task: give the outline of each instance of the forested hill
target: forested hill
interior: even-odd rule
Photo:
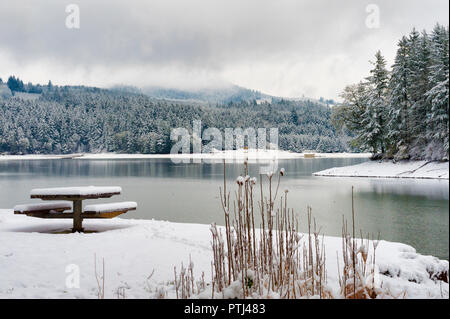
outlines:
[[[179,103],[154,99],[142,94],[88,87],[63,87],[53,86],[50,82],[48,86],[43,86],[40,94],[26,93],[0,96],[0,153],[18,154],[37,153],[115,152],[138,153],[169,153],[173,142],[169,139],[171,128],[182,127],[192,130],[192,120],[201,120],[203,128],[216,127],[223,132],[225,128],[247,127],[260,128],[278,127],[279,131],[279,147],[286,150],[301,151],[308,149],[324,152],[336,152],[349,151],[348,144],[349,137],[336,132],[330,122],[331,108],[323,104],[309,101],[288,101],[282,100],[272,103],[243,102],[209,106],[185,103]]]
[[[165,87],[152,86],[140,88],[134,86],[118,85],[111,87],[111,90],[115,91],[140,94],[144,94],[152,98],[161,99],[172,101],[211,105],[212,104],[223,104],[245,102],[251,102],[256,101],[257,103],[287,100],[292,100],[303,101],[307,100],[317,102],[328,105],[335,105],[334,99],[326,99],[322,96],[317,100],[306,98],[286,98],[269,95],[256,90],[252,90],[231,84],[225,85],[217,87],[191,89],[184,89]]]
[[[146,87],[140,90],[141,92],[151,97],[162,99],[187,100],[223,104],[255,100],[257,101],[266,100],[270,101],[272,97],[255,90],[251,90],[234,85],[230,85],[222,88],[208,88],[193,90],[186,90],[170,88],[154,87]]]

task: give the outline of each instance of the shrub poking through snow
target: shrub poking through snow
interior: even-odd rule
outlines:
[[[343,269],[342,277],[339,273],[340,293],[343,298],[352,299],[366,299],[375,298],[382,292],[380,288],[376,286],[375,281],[376,270],[375,269],[375,254],[378,242],[372,240],[372,244],[374,253],[369,260],[368,249],[370,241],[367,237],[366,241],[361,234],[361,240],[349,235],[346,221],[344,220],[342,230],[342,243]]]
[[[175,279],[174,283],[176,294],[177,299],[186,299],[190,298],[199,293],[205,290],[204,273],[202,276],[202,280],[195,283],[193,272],[194,264],[190,258],[189,263],[187,269],[182,263],[179,275],[177,275],[176,267],[174,267],[174,273]]]
[[[97,269],[97,262],[96,253],[94,256],[94,268],[95,276],[97,284],[97,295],[98,299],[104,299],[105,297],[105,265],[104,258],[102,258],[102,272],[101,276],[98,274]]]

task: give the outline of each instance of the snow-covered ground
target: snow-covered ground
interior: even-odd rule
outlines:
[[[393,178],[408,178],[431,179],[449,179],[449,162],[438,162],[416,161],[403,161],[395,163],[391,161],[370,161],[359,164],[350,166],[332,168],[317,172],[312,174],[318,176],[354,177],[370,177]]]
[[[0,298],[97,298],[97,287],[94,256],[97,256],[97,272],[101,277],[102,271],[101,261],[104,257],[105,269],[105,298],[117,298],[117,289],[124,288],[126,298],[154,298],[157,290],[166,289],[169,298],[174,298],[175,294],[173,289],[174,265],[179,272],[181,261],[185,266],[191,257],[194,267],[195,278],[199,279],[203,270],[205,277],[209,281],[212,257],[209,225],[185,224],[151,220],[134,220],[117,218],[109,220],[85,220],[84,225],[86,233],[70,233],[71,221],[40,219],[19,215],[14,215],[12,210],[0,210]],[[430,273],[448,271],[449,263],[433,257],[417,254],[413,248],[404,244],[381,241],[377,249],[376,262],[380,273],[376,279],[379,285],[390,290],[391,294],[403,298],[448,298],[449,288],[448,282],[430,280]],[[341,238],[325,237],[325,243],[328,284],[336,293],[339,287],[337,279],[337,252],[341,250]],[[80,277],[79,288],[70,288],[74,278],[79,270]]]
[[[247,158],[252,159],[259,159],[268,160],[276,158],[279,159],[287,159],[304,158],[305,153],[297,153],[279,150],[273,150],[261,151],[249,150],[247,151],[241,150],[239,151],[219,151],[212,153],[180,154],[128,154],[108,153],[86,154],[58,155],[0,155],[0,160],[31,160],[71,158],[82,159],[142,159],[163,158],[186,159],[184,158],[195,159],[210,159],[214,160],[231,159],[243,159]],[[315,153],[315,157],[338,158],[355,158],[353,157],[367,158],[372,155],[368,153]]]
[[[59,159],[63,157],[59,155],[45,155],[31,154],[29,155],[0,155],[0,161],[5,160],[33,160],[52,159]]]

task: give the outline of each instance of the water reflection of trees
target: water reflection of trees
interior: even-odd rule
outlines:
[[[174,163],[169,159],[150,159],[142,160],[138,159],[116,160],[76,160],[65,159],[61,160],[34,160],[6,161],[0,162],[0,173],[12,175],[15,174],[19,179],[21,175],[57,176],[66,177],[70,176],[109,177],[115,176],[120,177],[130,176],[131,177],[144,177],[210,179],[222,179],[223,169],[223,164],[222,160],[216,161],[212,163],[205,162],[201,163]],[[279,168],[284,167],[288,173],[287,177],[292,178],[300,176],[309,176],[314,172],[329,168],[335,166],[341,166],[354,164],[362,161],[365,159],[322,159],[278,160]],[[227,177],[234,178],[242,173],[243,163],[227,160]],[[269,161],[250,161],[250,174],[253,176],[259,176],[259,167],[267,165]]]
[[[448,180],[428,180],[424,179],[420,180],[410,179],[379,179],[375,180],[371,180],[367,192],[367,196],[373,196],[374,193],[384,195],[395,196],[399,201],[403,196],[408,195],[417,199],[424,198],[430,199],[449,200]]]

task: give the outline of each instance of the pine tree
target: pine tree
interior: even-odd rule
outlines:
[[[10,76],[8,79],[7,84],[10,90],[14,92],[15,91],[20,92],[24,92],[25,90],[23,81],[22,81],[14,76]]]
[[[294,107],[291,111],[291,115],[290,118],[293,124],[295,125],[299,125],[299,120],[297,112]]]
[[[412,144],[409,153],[412,158],[418,158],[422,157],[427,143],[426,134],[426,123],[425,119],[431,110],[426,98],[426,93],[429,89],[429,84],[430,50],[430,43],[428,35],[425,31],[420,35],[414,28],[409,37],[409,76],[408,80],[409,86],[409,90],[408,94],[411,100],[411,104],[409,110],[410,128],[411,142]]]
[[[386,92],[388,88],[388,81],[389,73],[386,67],[386,61],[379,50],[375,56],[376,60],[373,62],[374,68],[370,71],[371,75],[367,79],[369,88],[368,92],[366,110],[364,116],[364,132],[362,138],[366,140],[366,142],[374,153],[381,151],[381,153],[385,153],[385,126],[387,109]]]
[[[389,104],[389,118],[387,140],[389,147],[389,153],[401,157],[407,157],[408,149],[410,145],[410,128],[409,109],[411,104],[409,82],[410,77],[409,48],[409,41],[405,36],[398,42],[398,49],[393,67],[389,85],[390,89]]]
[[[448,98],[449,94],[449,31],[442,26],[436,25],[431,35],[431,63],[429,79],[431,89],[426,94],[427,100],[431,105],[431,112],[427,118],[427,122],[429,130],[428,136],[431,141],[431,149],[429,149],[427,155],[433,158],[444,156],[448,158],[449,152],[449,133],[448,129],[449,117],[449,102]],[[436,154],[436,147],[439,151],[439,145],[442,145],[443,154]]]

